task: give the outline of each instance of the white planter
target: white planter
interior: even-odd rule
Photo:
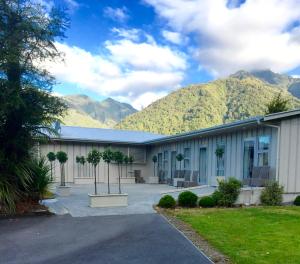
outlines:
[[[69,186],[57,186],[56,193],[60,196],[64,196],[62,197],[69,196],[70,194],[71,187]]]
[[[158,184],[159,182],[159,181],[158,177],[150,176],[149,179],[148,183],[149,182],[151,184]]]
[[[89,206],[92,207],[113,207],[128,206],[128,194],[98,194],[100,195],[89,194]]]
[[[127,178],[123,178],[119,179],[121,180],[121,184],[135,184],[135,177],[128,177]]]
[[[236,202],[236,204],[252,205],[256,205],[260,204],[260,197],[261,193],[264,188],[262,187],[247,187],[241,189],[240,193]]]
[[[93,184],[94,182],[94,178],[74,178],[74,183],[77,184]]]

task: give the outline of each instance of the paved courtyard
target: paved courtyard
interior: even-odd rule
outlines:
[[[96,264],[151,264],[164,263],[207,264],[211,262],[180,233],[174,228],[161,216],[157,214],[142,214],[138,215],[111,216],[85,217],[75,218],[68,215],[61,216],[33,217],[27,217],[15,219],[0,219],[0,263],[11,264],[46,264],[50,263],[69,264],[80,264],[85,263]]]
[[[181,190],[168,185],[160,184],[122,184],[122,190],[124,193],[128,193],[128,207],[100,208],[90,208],[88,205],[89,200],[88,193],[93,193],[94,189],[93,185],[88,185],[71,185],[71,195],[68,197],[58,197],[52,200],[46,200],[44,203],[49,207],[51,211],[59,215],[68,214],[72,215],[74,217],[97,216],[106,215],[120,215],[141,214],[154,213],[153,205],[157,204],[162,195],[168,193],[176,198]],[[211,193],[214,189],[209,187],[192,189],[192,191],[200,195]],[[98,184],[98,191],[99,193],[107,191],[107,184]],[[118,184],[111,184],[111,193],[118,193]]]

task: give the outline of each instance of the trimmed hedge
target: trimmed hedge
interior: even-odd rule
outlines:
[[[297,196],[294,201],[294,205],[299,206],[300,206],[300,196]]]
[[[160,199],[160,200],[158,204],[159,207],[166,208],[174,208],[176,204],[176,202],[174,198],[170,195],[166,195],[164,196]]]
[[[190,191],[185,191],[181,193],[180,192],[178,199],[178,204],[183,207],[195,207],[197,204],[198,196],[192,192]]]
[[[201,198],[200,198],[199,202],[199,206],[205,208],[210,208],[215,206],[216,204],[214,199],[210,196],[205,196]]]

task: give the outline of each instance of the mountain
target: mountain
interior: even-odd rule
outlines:
[[[261,71],[252,72],[240,71],[226,78],[203,84],[192,85],[178,90],[155,102],[143,110],[129,116],[119,123],[116,127],[123,129],[133,129],[164,134],[174,134],[204,128],[237,120],[245,119],[252,116],[265,114],[266,104],[277,94],[281,92],[283,96],[290,99],[291,108],[300,107],[300,100],[294,96],[299,92],[298,85],[300,80],[291,77],[281,76],[270,71]],[[293,95],[290,91],[293,90]]]
[[[102,101],[96,101],[85,95],[70,95],[62,97],[63,99],[69,107],[67,114],[63,119],[64,124],[69,125],[91,127],[110,128],[112,127],[129,115],[138,111],[131,106],[131,105],[124,103],[119,102],[110,98],[108,98]]]

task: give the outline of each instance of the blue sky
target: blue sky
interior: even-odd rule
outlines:
[[[98,100],[108,97],[127,102],[140,109],[154,101],[181,87],[189,84],[205,82],[226,76],[239,70],[270,69],[277,72],[300,75],[300,19],[299,0],[230,0],[106,0],[56,0],[53,4],[67,6],[72,26],[66,33],[67,37],[63,42],[57,42],[57,47],[65,53],[65,63],[49,63],[50,70],[57,79],[58,83],[54,88],[54,92],[61,94],[84,93]]]

